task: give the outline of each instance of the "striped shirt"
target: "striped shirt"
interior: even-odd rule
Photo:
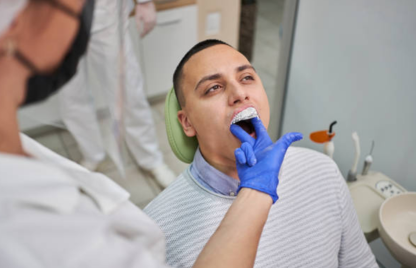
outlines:
[[[260,240],[254,267],[324,267],[341,267],[362,268],[378,267],[361,230],[347,186],[335,163],[329,157],[308,149],[290,147],[286,155],[281,170],[278,190],[279,200],[272,206]],[[174,267],[191,267],[207,242],[217,228],[235,198],[231,196],[215,193],[207,189],[197,182],[188,169],[180,175],[178,179],[153,200],[143,211],[156,221],[166,236],[167,248],[167,263]]]

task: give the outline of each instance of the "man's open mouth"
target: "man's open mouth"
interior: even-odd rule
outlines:
[[[251,122],[251,118],[258,117],[258,113],[254,107],[248,107],[242,111],[237,114],[232,120],[231,124],[236,124],[238,125],[245,131],[250,135],[251,135],[255,134],[255,130]]]

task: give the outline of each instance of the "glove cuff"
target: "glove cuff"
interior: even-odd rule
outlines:
[[[256,190],[267,194],[272,198],[273,202],[273,204],[277,201],[279,197],[278,196],[276,192],[277,191],[270,191],[270,189],[265,189],[267,188],[259,187],[254,185],[246,184],[248,185],[242,184],[241,183],[237,190],[237,195],[241,189],[244,188],[248,188]]]

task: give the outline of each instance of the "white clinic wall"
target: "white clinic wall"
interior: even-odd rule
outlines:
[[[333,120],[337,120],[338,124],[334,128],[336,135],[334,139],[335,147],[334,158],[345,176],[352,164],[354,151],[351,133],[356,130],[360,137],[362,151],[360,165],[361,170],[365,155],[369,152],[371,140],[375,139],[374,160],[373,169],[381,171],[395,180],[409,190],[416,191],[416,19],[416,1],[412,0],[393,1],[389,0],[345,0],[339,1],[323,0],[300,1],[289,77],[284,115],[283,132],[299,130],[307,137],[301,142],[302,146],[322,150],[322,145],[312,143],[309,139],[309,133],[317,130],[326,129]]]
[[[334,139],[335,149],[334,159],[345,177],[353,162],[354,150],[351,133],[357,130],[361,143],[361,153],[359,172],[361,172],[364,159],[370,150],[371,140],[375,141],[373,170],[380,171],[393,179],[410,191],[416,191],[416,8],[416,1],[412,0],[393,1],[389,0],[338,0],[300,0],[299,5],[288,82],[282,129],[283,133],[291,131],[301,131],[306,138],[297,145],[322,151],[323,146],[310,142],[309,135],[312,131],[327,129],[332,120],[337,120],[338,124],[334,128],[336,135]],[[385,267],[397,267],[397,263],[382,256],[383,249],[372,247],[378,258],[384,259]]]

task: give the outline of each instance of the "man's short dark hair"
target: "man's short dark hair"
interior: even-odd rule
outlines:
[[[173,76],[173,82],[175,93],[181,107],[184,107],[185,103],[185,100],[181,86],[181,82],[183,74],[183,67],[188,60],[195,54],[203,50],[212,46],[219,45],[227,45],[231,47],[230,45],[220,40],[214,39],[208,39],[203,41],[202,41],[197,44],[190,49],[181,60],[176,69]]]

